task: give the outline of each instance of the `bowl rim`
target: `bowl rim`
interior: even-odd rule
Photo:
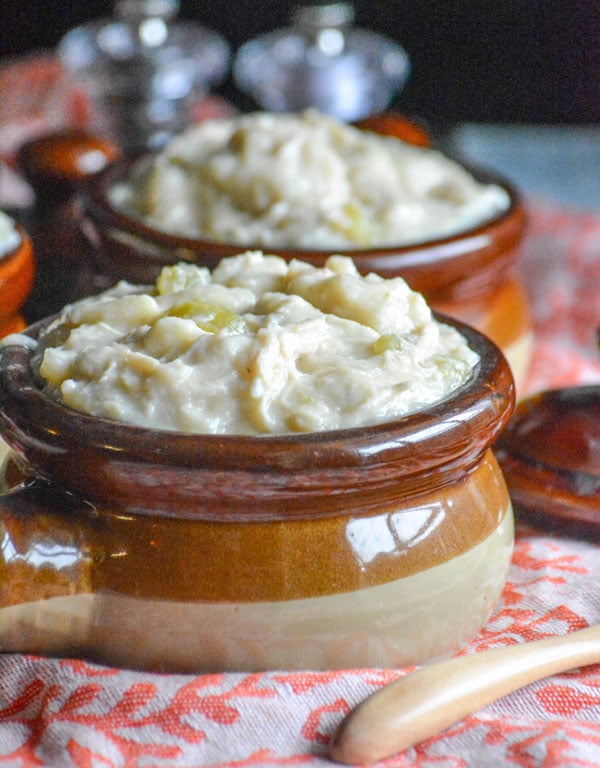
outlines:
[[[515,405],[514,379],[504,355],[492,341],[471,327],[453,318],[435,313],[437,319],[458,329],[481,357],[467,381],[443,399],[425,408],[395,419],[362,426],[307,433],[283,433],[263,435],[231,434],[198,434],[146,428],[83,413],[70,408],[43,391],[39,378],[32,366],[33,349],[19,342],[0,345],[0,427],[4,425],[5,439],[18,445],[26,438],[58,446],[84,445],[104,455],[124,454],[131,459],[174,466],[201,466],[205,468],[268,472],[303,470],[307,467],[341,469],[390,464],[402,460],[406,462],[401,471],[410,474],[417,454],[427,444],[433,466],[445,463],[444,451],[452,446],[472,464],[484,450],[492,444],[508,422]],[[25,329],[23,334],[35,339],[53,318],[47,318]],[[480,428],[475,435],[475,422]]]
[[[207,238],[185,236],[162,230],[144,222],[143,218],[120,208],[111,202],[109,192],[112,186],[125,180],[129,171],[136,163],[149,160],[158,153],[150,151],[118,157],[99,172],[85,180],[79,191],[84,219],[90,217],[104,226],[119,229],[172,252],[215,255],[221,257],[249,250],[256,250],[271,254],[307,260],[343,253],[355,258],[384,258],[392,254],[403,268],[417,267],[433,258],[423,255],[428,252],[437,256],[447,251],[446,258],[472,251],[481,246],[482,237],[487,241],[500,234],[507,222],[512,220],[525,222],[524,202],[520,193],[514,184],[499,173],[483,166],[457,161],[479,181],[498,185],[508,194],[509,204],[507,208],[482,222],[450,235],[408,243],[399,246],[389,245],[360,248],[341,246],[332,249],[318,248],[288,248],[251,243],[229,243]],[[462,245],[456,252],[451,247]]]

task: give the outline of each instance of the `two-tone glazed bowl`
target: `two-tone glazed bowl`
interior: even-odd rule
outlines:
[[[491,447],[513,413],[515,390],[510,368],[497,347],[476,331],[457,324],[481,358],[468,382],[442,402],[390,423],[321,433],[257,437],[183,434],[135,427],[74,412],[42,392],[27,344],[12,342],[0,350],[0,435],[12,449],[6,460],[0,510],[3,543],[0,558],[0,650],[78,656],[127,667],[178,671],[327,668],[413,665],[458,652],[484,624],[502,592],[512,551],[513,519],[507,488]],[[34,338],[40,329],[32,327],[26,333]]]

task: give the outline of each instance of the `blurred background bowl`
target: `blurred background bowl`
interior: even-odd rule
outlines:
[[[319,250],[268,248],[269,252],[287,259],[298,258],[317,266],[322,265],[329,256],[342,251],[351,255],[361,273],[375,272],[386,278],[397,276],[404,277],[413,289],[423,293],[432,308],[468,323],[487,335],[501,348],[508,358],[519,387],[524,379],[532,346],[532,326],[527,295],[518,275],[518,260],[526,229],[526,211],[519,194],[511,185],[495,175],[481,170],[472,170],[479,181],[501,185],[509,195],[510,205],[505,212],[482,224],[452,236],[399,247]],[[222,258],[247,250],[266,250],[254,243],[232,244],[168,233],[117,207],[111,200],[111,189],[130,178],[132,166],[140,160],[140,156],[121,158],[90,179],[82,191],[82,228],[100,288],[122,279],[138,283],[153,283],[163,266],[180,261],[189,261],[213,268]],[[389,133],[398,129],[398,121],[383,126],[382,132]],[[423,134],[413,127],[414,136],[423,144]]]

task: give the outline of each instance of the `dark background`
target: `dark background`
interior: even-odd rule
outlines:
[[[410,55],[413,68],[412,79],[393,105],[407,114],[442,124],[465,121],[529,123],[600,123],[600,0],[410,0],[375,2],[356,0],[357,24],[387,34],[402,44]],[[70,27],[112,14],[112,3],[105,0],[80,0],[71,3],[60,0],[0,0],[0,58],[19,55],[41,48],[52,48]],[[182,0],[180,17],[191,18],[222,33],[234,48],[257,34],[286,25],[295,3],[270,0]],[[229,98],[239,98],[230,81],[222,89]]]

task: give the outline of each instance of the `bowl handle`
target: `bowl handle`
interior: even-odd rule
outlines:
[[[89,576],[93,555],[84,541],[84,532],[74,521],[73,513],[76,506],[80,507],[83,503],[64,493],[57,499],[57,493],[41,480],[24,481],[4,492],[0,491],[0,609],[27,602],[91,591]]]
[[[428,130],[423,125],[396,112],[386,112],[381,114],[362,119],[356,123],[357,127],[386,136],[392,136],[413,145],[426,148],[431,147],[434,142]]]

